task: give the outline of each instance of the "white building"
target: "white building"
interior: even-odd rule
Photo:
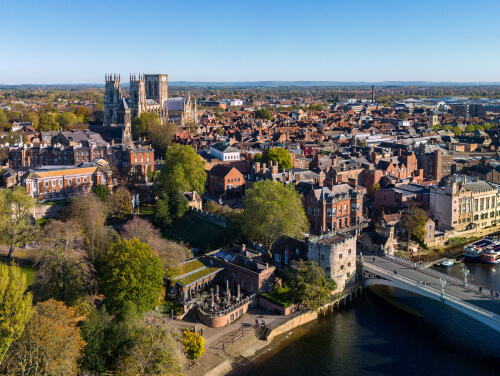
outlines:
[[[240,150],[236,148],[230,146],[224,143],[218,143],[210,146],[210,154],[215,157],[223,161],[240,161]]]

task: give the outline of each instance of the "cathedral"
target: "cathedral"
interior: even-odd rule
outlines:
[[[197,106],[196,101],[186,100],[183,98],[168,98],[168,76],[165,74],[148,74],[130,75],[130,92],[127,98],[121,86],[120,75],[112,74],[114,75],[106,75],[104,108],[103,121],[103,126],[119,126],[123,127],[123,135],[122,139],[124,144],[128,144],[132,142],[131,133],[131,123],[133,119],[145,112],[153,113],[157,114],[162,124],[166,124],[169,121],[174,122],[182,126],[198,123],[197,110]],[[169,118],[169,108],[172,113],[172,119]]]

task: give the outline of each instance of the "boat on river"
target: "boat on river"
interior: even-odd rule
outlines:
[[[485,250],[481,255],[481,259],[482,261],[487,263],[496,264],[500,263],[500,245],[496,245],[496,246]]]
[[[442,262],[441,261],[441,266],[448,267],[452,266],[454,265],[454,261],[452,260],[446,260]]]
[[[485,238],[470,244],[464,247],[463,253],[465,258],[470,261],[473,260],[478,260],[482,259],[481,256],[483,252],[490,248],[500,244],[497,240],[490,237],[485,237]]]

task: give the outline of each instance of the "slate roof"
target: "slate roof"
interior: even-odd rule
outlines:
[[[176,98],[171,98],[167,99],[164,103],[164,108],[168,110],[169,111],[184,111],[185,99],[181,97],[174,97]]]
[[[467,183],[462,186],[467,190],[473,192],[480,192],[489,191],[495,188],[490,184],[484,181],[477,181],[479,182]]]
[[[228,175],[231,171],[235,167],[222,164],[219,164],[215,166],[210,170],[210,174],[216,176],[220,177],[224,177]]]

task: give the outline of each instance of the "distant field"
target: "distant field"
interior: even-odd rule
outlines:
[[[167,237],[187,243],[188,243],[191,248],[199,248],[202,250],[212,250],[220,248],[225,245],[226,237],[226,230],[223,228],[212,223],[191,215],[187,213],[185,216],[174,222],[172,227],[167,232]]]

